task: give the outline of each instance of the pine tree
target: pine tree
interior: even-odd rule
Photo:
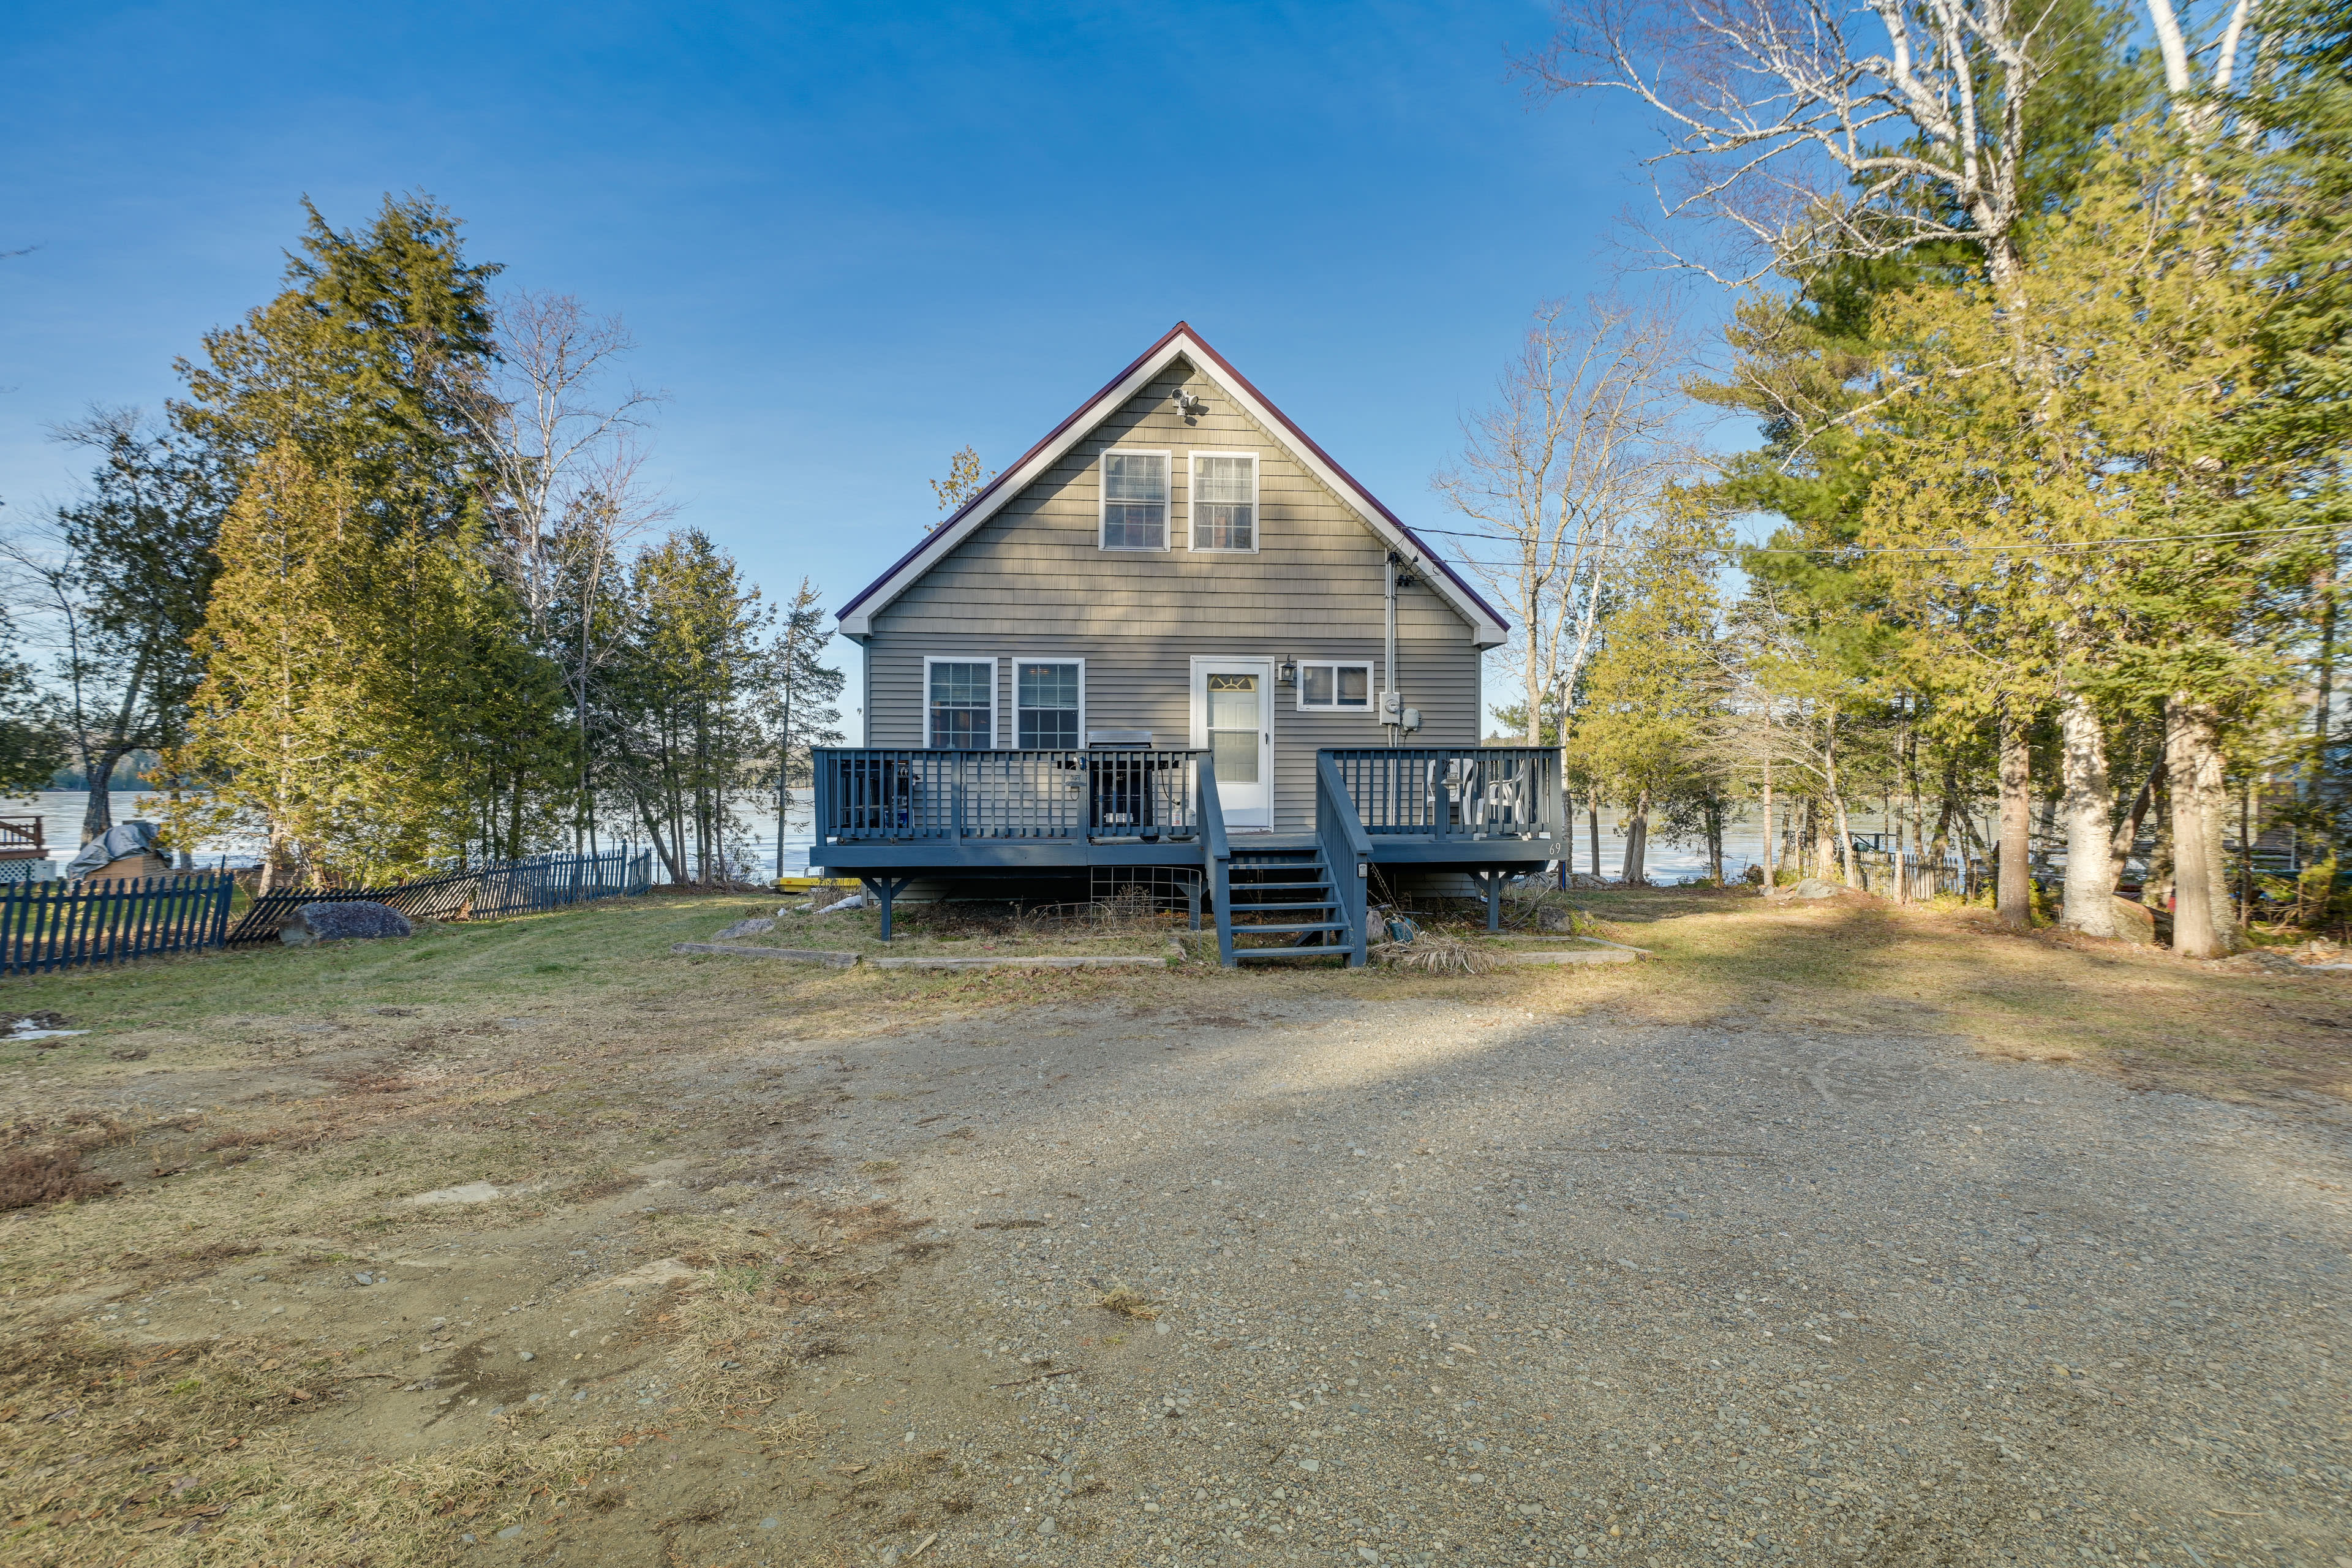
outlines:
[[[790,791],[795,780],[810,776],[812,748],[840,743],[838,699],[845,684],[845,674],[821,662],[830,637],[820,595],[811,578],[803,577],[791,600],[783,607],[761,681],[761,716],[769,730],[777,772],[777,874],[782,875],[783,838],[786,835]]]
[[[352,757],[383,739],[352,653],[344,583],[353,557],[363,552],[358,493],[341,471],[320,472],[289,441],[257,456],[225,520],[217,546],[220,571],[199,643],[206,672],[194,695],[187,742],[165,754],[166,768],[209,782],[210,794],[179,801],[172,816],[173,831],[183,842],[233,825],[259,829],[267,840],[261,890],[326,879],[348,864],[345,848],[363,822]]]
[[[1720,611],[1715,579],[1729,545],[1724,525],[1692,491],[1670,491],[1664,510],[1626,574],[1622,604],[1606,618],[1568,747],[1580,757],[1608,795],[1628,808],[1630,816],[1622,879],[1631,885],[1644,882],[1647,837],[1652,812],[1663,811],[1706,833],[1718,862],[1726,785],[1707,740],[1723,696],[1717,646]]]
[[[365,697],[365,721],[339,755],[338,811],[295,824],[304,866],[375,877],[410,873],[477,854],[511,856],[552,834],[542,780],[570,777],[558,689],[509,592],[490,572],[484,504],[492,468],[468,412],[495,349],[485,286],[497,268],[465,261],[454,218],[425,198],[388,199],[365,232],[337,232],[308,204],[309,226],[280,295],[236,326],[207,334],[202,363],[182,364],[190,395],[172,410],[182,431],[205,445],[232,486],[271,485],[254,506],[271,512],[308,484],[327,484],[337,499],[336,578],[320,585],[314,607],[335,629],[305,656],[322,682]],[[228,629],[207,639],[215,649],[233,647],[253,608],[226,576],[214,591],[207,618]],[[221,680],[203,700],[215,734],[235,680]],[[190,751],[221,767],[217,746]],[[254,799],[292,799],[273,789]]]

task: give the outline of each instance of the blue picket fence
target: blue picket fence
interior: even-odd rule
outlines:
[[[235,882],[227,873],[207,873],[104,881],[17,883],[0,889],[0,973],[34,973],[83,964],[110,963],[220,945],[226,936]]]
[[[276,892],[256,899],[225,940],[230,947],[275,941],[286,920],[303,904],[333,901],[367,901],[385,904],[414,919],[453,921],[536,913],[605,899],[642,895],[651,888],[653,854],[650,850],[618,849],[590,855],[548,855],[473,868],[381,888]]]
[[[112,963],[176,952],[274,942],[293,910],[308,903],[363,900],[384,903],[415,919],[455,921],[544,912],[590,901],[646,894],[653,884],[652,851],[621,849],[583,856],[549,855],[468,868],[382,888],[277,891],[256,899],[231,927],[235,879],[226,872],[195,873],[105,882],[51,882],[0,886],[0,974],[32,973],[83,964]]]

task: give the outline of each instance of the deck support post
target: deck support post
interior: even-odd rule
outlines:
[[[1498,932],[1501,925],[1501,891],[1505,872],[1497,868],[1479,874],[1485,885],[1487,923],[1489,932]]]
[[[886,942],[892,941],[892,919],[894,900],[914,879],[910,876],[894,879],[886,877],[859,879],[867,894],[877,902],[881,911],[880,940]]]
[[[1196,875],[1184,879],[1184,890],[1189,910],[1189,929],[1196,933],[1202,930],[1202,879]]]

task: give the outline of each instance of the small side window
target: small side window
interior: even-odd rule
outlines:
[[[1367,663],[1303,662],[1298,667],[1298,708],[1341,711],[1369,711],[1371,707],[1371,666]]]
[[[1100,549],[1163,550],[1167,548],[1171,453],[1114,450],[1104,453],[1100,460],[1101,489]]]

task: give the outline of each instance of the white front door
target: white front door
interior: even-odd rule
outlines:
[[[1192,660],[1192,745],[1211,753],[1224,819],[1229,827],[1268,828],[1272,826],[1273,756],[1271,738],[1273,668],[1270,660],[1195,658]]]

